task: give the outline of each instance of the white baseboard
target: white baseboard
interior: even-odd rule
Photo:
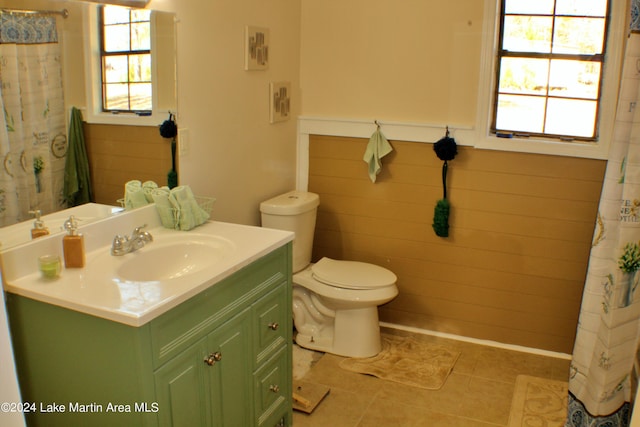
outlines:
[[[384,322],[380,322],[380,326],[388,328],[406,331],[419,334],[435,336],[449,339],[487,346],[534,354],[568,360],[572,360],[572,355],[564,353],[516,345],[502,343],[489,340],[485,340],[468,337],[452,334],[434,331]]]

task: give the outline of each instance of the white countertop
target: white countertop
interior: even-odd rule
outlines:
[[[20,248],[3,252],[4,289],[8,292],[132,326],[141,326],[265,255],[293,240],[294,234],[290,232],[265,228],[210,221],[190,231],[185,232],[165,229],[158,225],[147,230],[154,236],[154,241],[136,252],[120,256],[109,255],[110,242],[97,248],[88,245],[85,269],[63,269],[59,279],[43,279],[37,269],[37,257],[51,252],[51,248],[60,248],[62,236],[53,236],[38,243],[40,247]],[[137,282],[121,280],[115,273],[121,264],[128,261],[168,236],[196,237],[209,235],[230,242],[232,249],[224,253],[211,267],[180,277],[165,281],[151,281]],[[115,235],[119,228],[108,223],[111,234]],[[85,239],[98,234],[87,230]],[[25,263],[25,255],[32,259]]]

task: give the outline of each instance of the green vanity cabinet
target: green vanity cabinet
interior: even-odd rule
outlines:
[[[239,375],[238,372],[251,372],[249,318],[250,310],[246,309],[177,356],[157,370],[155,374],[156,395],[158,400],[158,407],[165,409],[159,413],[160,425],[190,427],[195,425],[236,426],[252,426],[250,401],[251,397],[251,378],[247,375]]]
[[[292,422],[291,299],[291,243],[287,243],[140,327],[134,327],[12,294],[7,294],[7,305],[23,401],[36,403],[35,411],[27,415],[28,426],[190,426],[259,427],[290,426]],[[58,408],[57,412],[41,410],[41,404],[46,409]]]

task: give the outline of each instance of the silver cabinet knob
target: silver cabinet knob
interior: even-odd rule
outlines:
[[[278,393],[280,389],[278,385],[270,385],[269,390],[275,393]]]
[[[274,330],[274,331],[278,329],[279,328],[279,324],[277,322],[273,322],[268,325],[269,329]]]

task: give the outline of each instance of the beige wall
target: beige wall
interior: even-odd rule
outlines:
[[[436,200],[442,198],[441,163],[429,144],[393,141],[394,152],[383,159],[383,170],[374,185],[369,180],[366,163],[361,161],[368,139],[312,136],[310,140],[310,165],[309,190],[321,195],[314,249],[314,260],[324,256],[376,263],[394,271],[398,277],[399,297],[380,309],[381,320],[402,325],[571,354],[605,165],[605,161],[488,151],[460,146],[457,157],[449,163],[447,193],[451,204],[450,237],[437,237],[431,227]]]
[[[338,0],[308,1],[302,0],[301,80],[304,115],[392,120],[423,123],[473,125],[475,121],[483,12],[483,0],[444,1],[404,0]]]
[[[274,195],[295,188],[296,119],[300,111],[301,97],[299,77],[300,53],[300,2],[285,0],[260,1],[256,0],[222,1],[216,0],[153,0],[149,7],[176,12],[178,19],[178,123],[181,129],[187,129],[190,148],[180,159],[181,183],[189,183],[197,194],[217,197],[213,215],[215,219],[259,225],[259,203]],[[244,31],[247,24],[270,29],[270,63],[267,71],[244,71]],[[273,81],[290,81],[292,90],[292,112],[290,121],[269,124],[269,83]]]

